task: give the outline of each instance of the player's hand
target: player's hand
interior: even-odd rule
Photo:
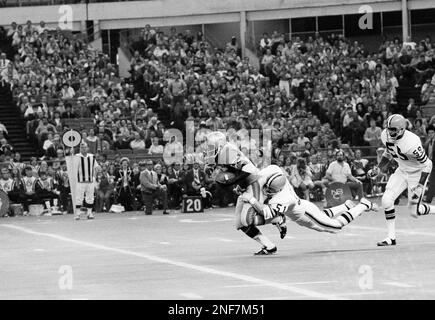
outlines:
[[[374,167],[367,172],[367,176],[371,179],[375,179],[380,173],[380,168],[377,166]]]
[[[421,197],[423,193],[424,187],[422,184],[419,184],[411,188],[411,202],[416,203],[418,202]]]
[[[251,197],[252,196],[243,194],[238,197],[244,202],[249,203],[250,199],[251,201]]]
[[[240,196],[244,191],[245,193],[246,189],[244,189],[241,187],[239,186],[241,185],[237,185],[233,190],[233,191],[235,194]]]

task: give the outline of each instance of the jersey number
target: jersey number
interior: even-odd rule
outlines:
[[[276,206],[277,210],[275,210],[279,213],[284,213],[286,212],[288,207],[280,204],[277,204]]]
[[[396,146],[397,152],[394,149],[394,143],[388,142],[386,142],[386,146],[388,150],[393,157],[394,158],[399,158],[403,160],[408,160],[408,157],[404,154],[402,153],[400,148],[398,147],[400,146]]]

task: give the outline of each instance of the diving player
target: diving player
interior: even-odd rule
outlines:
[[[260,231],[255,225],[248,224],[246,220],[246,211],[242,210],[244,202],[242,201],[241,196],[248,197],[254,197],[257,199],[263,200],[260,184],[258,182],[260,171],[235,145],[227,141],[226,135],[221,132],[212,132],[206,136],[206,142],[205,161],[212,162],[227,169],[219,173],[216,177],[216,182],[228,186],[234,186],[234,192],[239,195],[235,209],[236,219],[236,229],[242,231],[248,236],[260,243],[264,249],[261,250],[255,254],[261,255],[275,253],[277,250],[276,246],[264,235]],[[287,229],[284,216],[279,216],[272,222],[278,229],[282,239],[286,236]]]
[[[387,147],[377,167],[374,168],[368,172],[369,176],[373,178],[386,169],[390,161],[394,159],[398,163],[398,167],[388,180],[385,191],[382,197],[382,205],[385,211],[388,235],[385,239],[377,243],[378,246],[383,246],[396,245],[395,222],[395,211],[394,202],[406,188],[408,191],[408,205],[411,211],[413,217],[430,213],[435,213],[435,207],[429,206],[421,202],[428,176],[432,169],[432,162],[426,154],[422,145],[419,137],[406,129],[407,125],[406,119],[401,114],[393,114],[387,120],[387,128],[382,131],[381,137],[382,143]]]
[[[317,206],[310,202],[299,198],[280,168],[275,165],[271,165],[260,171],[260,176],[259,183],[263,185],[263,191],[266,200],[262,203],[253,197],[249,198],[245,197],[241,198],[245,203],[249,203],[252,207],[244,205],[244,210],[247,211],[247,220],[250,225],[260,225],[269,223],[276,217],[284,214],[292,220],[305,227],[321,232],[326,232],[335,233],[339,231],[365,211],[378,211],[378,206],[364,198],[356,206],[350,199],[341,205],[321,211]],[[266,181],[261,181],[263,177]]]

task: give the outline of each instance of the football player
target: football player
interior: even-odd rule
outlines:
[[[277,249],[270,239],[263,235],[259,229],[254,225],[248,223],[246,219],[246,211],[242,210],[243,206],[242,196],[246,198],[251,197],[258,199],[263,200],[263,196],[259,182],[260,170],[233,144],[227,141],[226,135],[221,132],[212,132],[206,136],[206,144],[205,159],[208,163],[213,162],[224,169],[216,175],[215,181],[222,185],[234,187],[234,192],[239,196],[235,207],[236,221],[235,225],[237,230],[240,230],[253,239],[260,243],[265,250],[261,250],[255,254],[260,255],[274,253]],[[278,228],[282,240],[285,236],[287,231],[284,216],[279,216],[272,223]]]
[[[405,189],[408,189],[408,205],[411,211],[413,217],[430,213],[435,213],[435,208],[421,203],[427,179],[432,169],[432,162],[426,154],[419,137],[413,133],[407,130],[407,121],[401,114],[393,114],[387,120],[386,128],[381,132],[381,139],[386,149],[378,165],[368,172],[370,177],[375,177],[382,171],[386,171],[387,167],[391,160],[395,160],[398,164],[398,168],[390,177],[387,183],[385,191],[382,197],[382,205],[385,211],[385,215],[387,226],[387,237],[376,244],[382,246],[396,245],[395,224],[395,209],[394,205],[395,201]]]
[[[263,192],[266,200],[262,203],[253,197],[250,198],[242,197],[242,200],[250,205],[245,205],[243,210],[246,211],[247,220],[250,225],[260,225],[270,223],[277,217],[281,215],[285,215],[300,225],[321,232],[325,232],[336,233],[359,216],[366,211],[378,211],[378,206],[364,198],[361,199],[359,204],[355,205],[352,201],[347,200],[344,204],[321,211],[317,206],[310,202],[299,198],[282,171],[277,165],[271,165],[261,171],[259,182],[263,185]],[[263,248],[265,254],[269,254],[268,248]],[[263,177],[266,181],[261,181]]]

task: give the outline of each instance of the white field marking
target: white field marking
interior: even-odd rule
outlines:
[[[203,299],[203,297],[194,293],[186,292],[188,293],[180,293],[180,295],[186,298],[191,299]]]
[[[384,282],[381,284],[392,286],[404,288],[411,288],[415,287],[414,285],[406,284],[407,283],[395,282]]]
[[[295,237],[291,236],[287,236],[289,235],[285,236],[285,239],[295,239]]]
[[[353,237],[356,236],[360,236],[360,235],[352,233],[343,233],[343,236],[349,236]]]
[[[409,235],[416,235],[431,236],[435,236],[435,233],[425,232],[416,231],[408,229],[396,229],[397,234],[398,233],[401,233]],[[362,226],[348,226],[348,228],[353,229],[369,230],[374,231],[385,231],[385,229],[383,228],[374,227]]]
[[[168,245],[170,245],[170,242],[161,241],[163,242],[159,242],[159,244]]]
[[[127,219],[131,220],[136,220],[139,218],[135,217],[131,217]]]
[[[36,252],[43,252],[47,250],[43,249],[40,249],[38,248],[33,250]]]
[[[302,295],[313,298],[332,300],[343,299],[335,295],[326,294],[311,290],[301,288],[276,282],[266,280],[243,274],[219,270],[204,266],[196,265],[179,261],[172,260],[152,255],[126,250],[111,247],[94,243],[74,239],[54,234],[38,232],[27,228],[9,224],[0,224],[1,227],[17,230],[29,234],[51,238],[61,241],[110,252],[133,256],[164,264],[168,264],[182,268],[199,271],[200,272],[243,281],[254,284],[259,284],[278,289]]]
[[[379,291],[375,291],[367,290],[365,291],[357,292],[341,293],[337,293],[336,295],[341,297],[342,296],[350,296],[367,295],[374,295],[383,294],[386,292]]]
[[[300,282],[284,283],[287,285],[295,285],[322,284],[336,283],[339,281],[315,281],[311,282]],[[261,284],[246,284],[244,285],[228,285],[223,287],[226,288],[239,288],[252,287],[256,287],[265,286]]]
[[[227,218],[223,218],[221,219],[207,220],[203,220],[185,219],[180,219],[179,222],[184,223],[211,223],[220,222],[229,221],[233,221],[233,219]]]

